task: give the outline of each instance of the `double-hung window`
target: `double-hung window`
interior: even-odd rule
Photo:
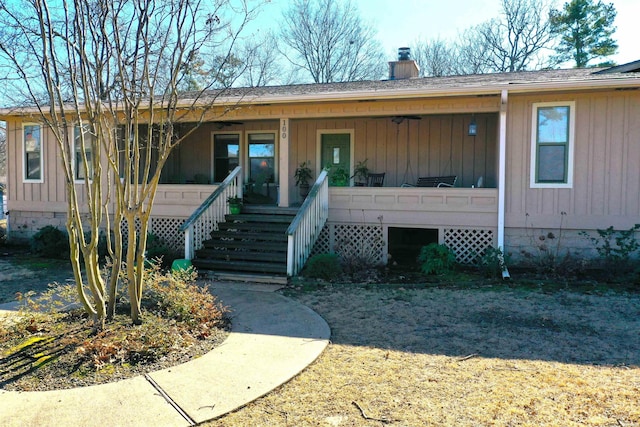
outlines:
[[[43,164],[42,137],[41,126],[38,124],[25,124],[23,127],[23,178],[25,182],[43,182]]]
[[[531,166],[530,187],[535,188],[571,188],[573,176],[574,128],[575,102],[555,102],[551,103],[533,103],[531,154]]]

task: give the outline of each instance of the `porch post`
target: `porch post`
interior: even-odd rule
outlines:
[[[499,119],[499,153],[498,186],[498,213],[497,236],[497,246],[504,252],[505,199],[506,165],[506,134],[507,118],[508,96],[508,90],[503,89],[501,93],[501,101]]]
[[[280,118],[279,139],[279,201],[278,205],[281,207],[289,207],[289,202],[290,177],[289,171],[290,135],[290,118]]]

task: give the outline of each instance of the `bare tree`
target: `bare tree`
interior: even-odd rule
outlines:
[[[314,82],[320,83],[377,79],[384,75],[386,64],[385,57],[380,43],[375,39],[376,34],[373,28],[363,23],[356,8],[350,1],[340,2],[336,0],[296,0],[293,4],[283,15],[284,20],[281,35],[282,42],[292,50],[284,54],[293,65],[307,71]]]
[[[22,90],[56,140],[65,178],[68,204],[67,228],[71,250],[71,260],[80,301],[99,329],[104,326],[105,319],[114,314],[116,289],[122,263],[130,301],[132,322],[139,323],[144,276],[144,257],[149,219],[162,169],[171,151],[201,123],[219,91],[213,93],[204,91],[221,83],[219,79],[212,80],[187,100],[179,97],[179,91],[199,54],[222,58],[217,69],[224,69],[238,35],[252,14],[246,3],[222,1],[180,0],[62,0],[51,2],[44,0],[15,1],[0,3],[0,24],[6,30],[0,38],[0,54],[20,79],[14,90]],[[112,265],[110,272],[102,271],[98,261],[98,240],[104,229],[107,233]],[[187,117],[195,125],[181,134],[175,126]],[[76,166],[82,173],[84,185],[74,185]]]
[[[480,74],[495,71],[490,68],[486,58],[489,54],[489,47],[481,33],[478,26],[467,29],[461,33],[455,45],[456,58],[455,63],[456,74],[462,75],[469,74]]]
[[[502,0],[502,17],[488,21],[473,28],[459,44],[460,59],[463,63],[470,59],[473,63],[478,57],[477,51],[472,52],[467,46],[481,47],[480,52],[484,67],[494,72],[511,72],[529,69],[532,63],[539,64],[540,56],[544,49],[550,48],[553,38],[550,31],[550,22],[548,18],[549,6],[542,0]]]
[[[413,58],[420,65],[420,76],[423,77],[433,76],[434,77],[451,75],[457,73],[457,63],[455,47],[449,44],[444,40],[440,39],[435,39],[430,41],[418,40],[411,45],[411,51]]]
[[[246,68],[241,78],[242,85],[249,87],[255,87],[264,86],[276,83],[284,84],[288,83],[287,79],[282,77],[282,69],[280,65],[279,56],[280,51],[277,38],[273,33],[268,33],[261,39],[253,40],[245,44],[241,50],[241,57]]]

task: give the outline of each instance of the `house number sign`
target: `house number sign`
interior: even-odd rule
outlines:
[[[282,139],[286,139],[288,134],[287,121],[286,119],[282,119],[281,122],[281,137]]]

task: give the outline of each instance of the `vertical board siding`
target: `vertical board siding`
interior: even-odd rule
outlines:
[[[563,226],[578,229],[615,227],[626,228],[640,220],[640,198],[638,190],[640,186],[640,94],[636,91],[609,91],[575,94],[536,96],[512,95],[509,100],[507,152],[508,157],[506,192],[507,227],[521,227],[527,224],[537,227],[557,227],[561,213],[566,212],[567,216]],[[533,102],[576,101],[575,121],[574,184],[572,189],[529,189],[531,129],[536,123],[531,123],[532,107]]]
[[[421,120],[406,119],[397,125],[388,117],[342,119],[299,119],[291,120],[291,132],[292,140],[290,165],[292,177],[297,165],[306,160],[312,160],[314,172],[317,176],[315,168],[316,150],[318,130],[352,129],[354,133],[354,163],[368,159],[367,164],[370,171],[378,173],[385,172],[385,187],[399,186],[404,182],[415,183],[420,176],[458,175],[458,186],[469,187],[476,184],[479,176],[483,176],[486,186],[496,186],[497,150],[497,114],[475,114],[478,125],[478,133],[476,137],[467,136],[468,125],[471,119],[469,114],[449,114],[426,116],[421,116]],[[292,200],[296,200],[297,189],[293,188],[290,193]]]

